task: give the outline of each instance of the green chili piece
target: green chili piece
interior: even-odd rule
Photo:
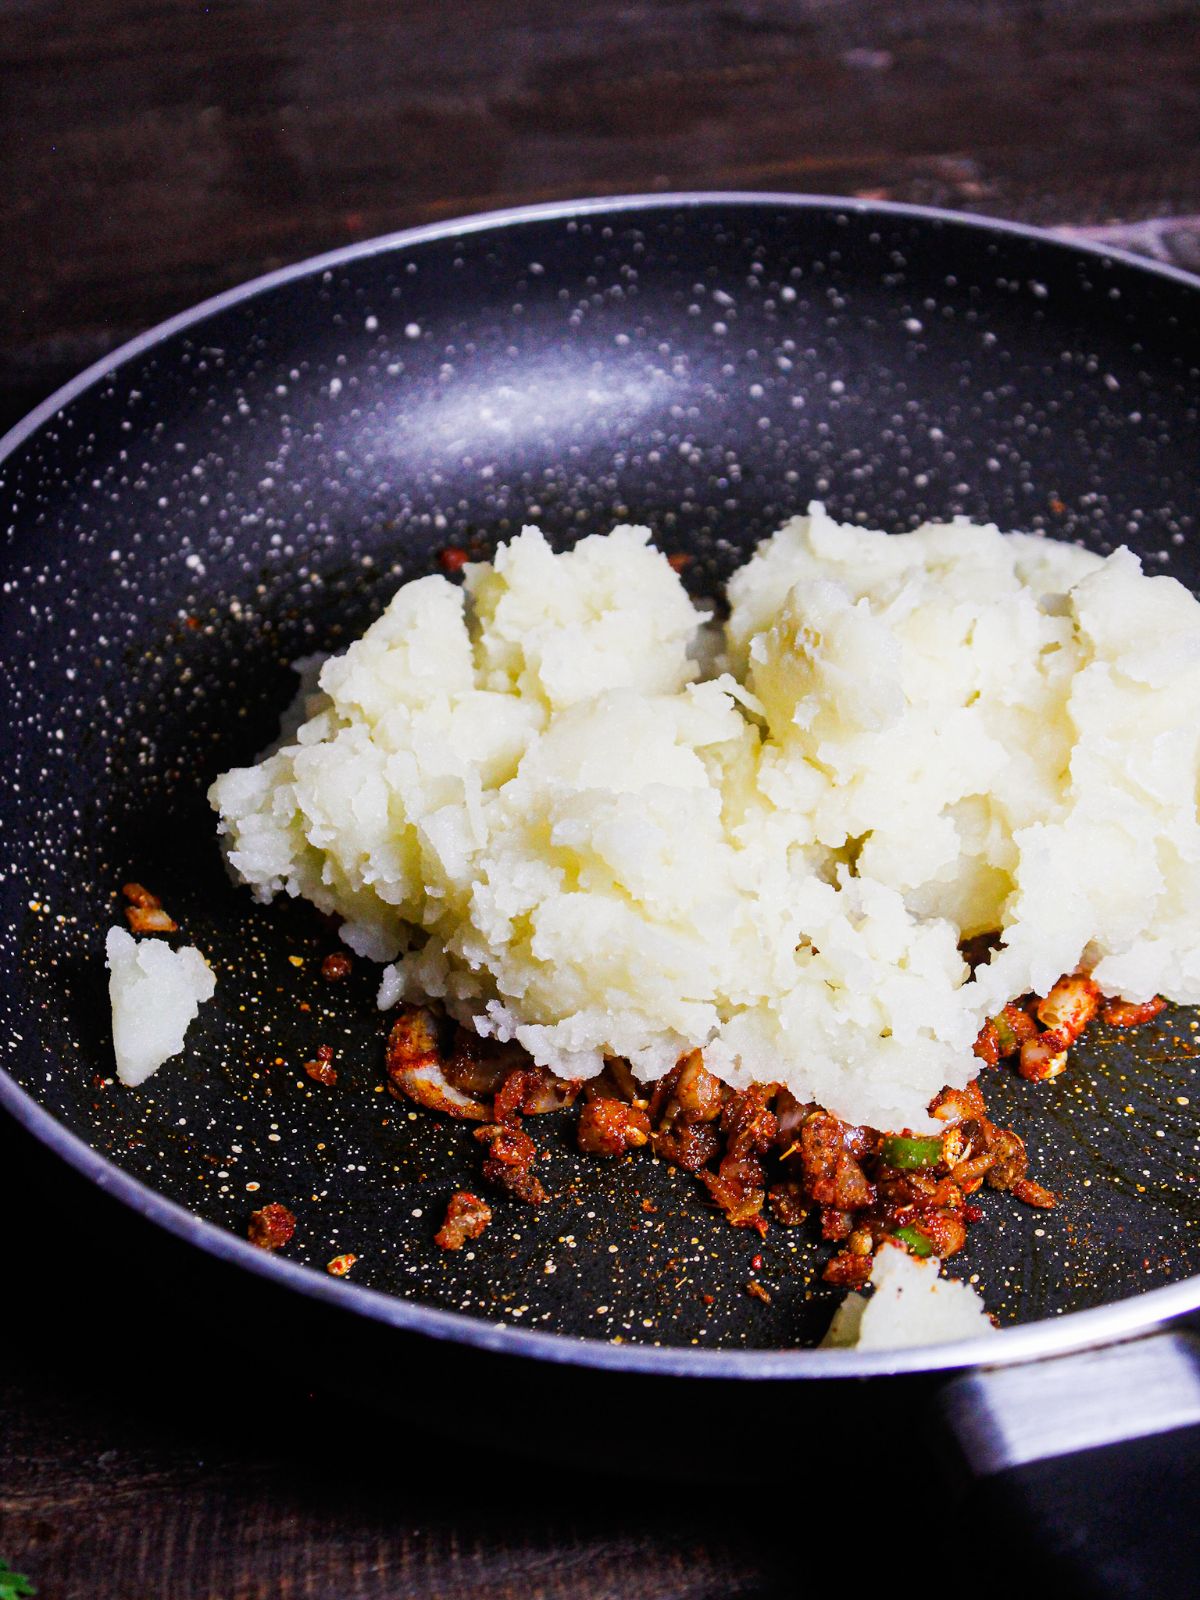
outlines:
[[[1015,1051],[1020,1045],[1017,1036],[1003,1011],[990,1019],[992,1027],[995,1031],[1001,1055],[1008,1055]]]
[[[893,1167],[903,1170],[912,1170],[936,1165],[942,1159],[943,1151],[942,1137],[938,1136],[918,1137],[891,1135],[884,1140],[880,1152],[884,1162]]]
[[[899,1227],[895,1230],[892,1237],[903,1244],[914,1255],[920,1257],[930,1257],[933,1253],[933,1245],[924,1233],[918,1228],[910,1224]]]

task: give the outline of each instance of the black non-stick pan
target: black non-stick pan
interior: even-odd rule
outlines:
[[[812,1380],[999,1366],[1020,1413],[1046,1415],[1046,1402],[1011,1384],[1097,1382],[1110,1396],[1130,1387],[1094,1356],[1048,1365],[1046,1359],[1139,1334],[1200,1304],[1196,1022],[1176,1009],[1130,1039],[1096,1028],[1058,1081],[1034,1087],[1001,1070],[986,1080],[990,1111],[1027,1138],[1035,1175],[1063,1195],[1058,1210],[1036,1214],[996,1194],[953,1270],[977,1280],[1004,1331],[985,1344],[871,1355],[813,1350],[839,1297],[819,1277],[828,1249],[802,1230],[775,1228],[761,1247],[707,1209],[687,1176],[645,1157],[617,1165],[576,1157],[568,1117],[542,1120],[550,1204],[505,1207],[471,1253],[445,1254],[432,1237],[452,1189],[477,1180],[477,1148],[464,1128],[402,1107],[382,1092],[382,1022],[367,962],[335,986],[318,973],[336,938],[307,906],[257,907],[225,877],[204,792],[214,775],[265,746],[294,687],[289,662],[349,643],[402,580],[431,571],[447,545],[482,555],[531,520],[561,544],[626,519],[647,523],[703,595],[786,517],[820,498],[838,518],[898,530],[955,513],[1140,555],[1148,568],[1200,588],[1199,285],[1187,276],[1012,227],[912,209],[785,196],[718,196],[596,202],[486,217],[400,235],[303,264],[221,297],[134,341],[52,398],[3,442],[0,661],[9,736],[0,775],[3,1105],[92,1179],[211,1254],[334,1308],[341,1327],[366,1321],[514,1358],[683,1381]],[[129,878],[150,886],[217,969],[218,987],[177,1058],[136,1092],[113,1083],[102,941]],[[1140,1427],[1178,1450],[1199,1410],[1188,1348],[1177,1335],[1136,1345],[1139,1360],[1173,1363]],[[1048,1452],[998,1421],[996,1393],[969,1378],[951,1401],[978,1468],[1010,1467]],[[273,1199],[300,1219],[292,1245],[271,1257],[244,1242],[249,1212]],[[1046,1448],[1096,1447],[1139,1428],[1112,1404]],[[339,1081],[323,1089],[301,1070],[322,1043],[333,1047]],[[752,1255],[761,1249],[769,1306],[744,1293]],[[348,1279],[330,1279],[325,1262],[346,1251],[358,1257]]]

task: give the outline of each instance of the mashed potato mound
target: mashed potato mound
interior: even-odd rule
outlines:
[[[785,525],[731,578],[723,654],[714,655],[711,627],[645,529],[620,527],[557,556],[534,527],[465,572],[465,590],[438,576],[407,582],[361,639],[325,664],[285,742],[255,765],[226,772],[210,790],[231,868],[263,902],[284,891],[342,916],[345,942],[387,966],[379,1004],[435,996],[482,1033],[519,1040],[540,1063],[569,1078],[593,1075],[611,1053],[652,1079],[698,1044],[710,1069],[736,1086],[771,1080],[855,1123],[923,1130],[931,1097],[976,1075],[972,1046],[981,1024],[1007,1001],[1084,966],[1106,994],[1200,1003],[1200,605],[1171,577],[1147,577],[1125,548],[1104,559],[1069,545],[957,521],[898,536],[836,524],[817,505]],[[976,933],[1000,933],[996,954],[972,976],[958,946]]]

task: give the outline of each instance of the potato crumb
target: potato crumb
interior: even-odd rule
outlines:
[[[869,1298],[856,1292],[848,1294],[836,1312],[822,1347],[890,1349],[946,1342],[988,1335],[996,1331],[979,1294],[967,1283],[939,1276],[941,1263],[935,1255],[918,1260],[900,1245],[886,1241],[875,1256],[870,1279],[873,1291]]]
[[[199,950],[189,946],[174,950],[156,941],[138,941],[120,927],[111,928],[106,941],[114,1052],[119,1080],[129,1086],[139,1085],[168,1059],[182,1051],[185,1034],[203,1002],[210,1000],[215,992],[216,978]]]

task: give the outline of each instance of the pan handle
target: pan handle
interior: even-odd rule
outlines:
[[[980,1370],[951,1381],[939,1396],[943,1415],[973,1477],[972,1504],[998,1541],[993,1547],[1006,1565],[1025,1566],[1036,1591],[1095,1600],[1161,1600],[1161,1596],[1195,1594],[1200,1586],[1200,1339],[1186,1330],[1170,1329],[1121,1344],[1031,1364]]]

